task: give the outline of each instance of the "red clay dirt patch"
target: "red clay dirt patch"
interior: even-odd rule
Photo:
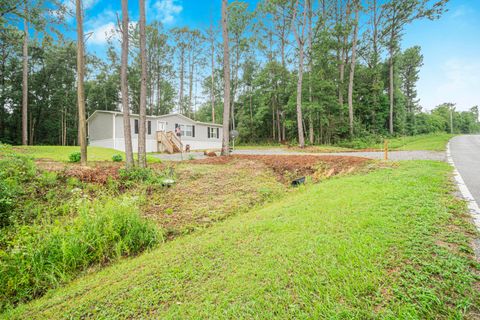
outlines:
[[[83,182],[96,183],[104,184],[107,183],[108,179],[118,179],[120,166],[105,166],[89,167],[73,166],[68,168],[63,172],[63,176],[68,177],[73,177],[78,179]]]
[[[90,166],[85,167],[78,164],[66,163],[48,160],[49,159],[40,159],[35,161],[38,168],[52,172],[57,172],[61,176],[69,178],[71,177],[76,178],[83,182],[104,184],[107,183],[108,179],[118,179],[119,175],[119,169],[122,168],[122,164],[104,163],[100,162],[96,163],[94,167]]]
[[[233,155],[226,157],[226,156],[189,161],[189,163],[208,164],[225,164],[234,161],[248,160],[249,161],[259,161],[272,169],[275,173],[283,178],[292,178],[301,175],[314,175],[314,178],[327,177],[343,173],[350,173],[363,166],[372,160],[361,157],[339,156],[294,155]],[[319,173],[317,177],[315,177],[315,173]]]

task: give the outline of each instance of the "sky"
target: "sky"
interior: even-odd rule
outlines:
[[[456,103],[457,110],[467,110],[473,106],[480,104],[480,0],[450,0],[447,13],[438,20],[434,21],[425,20],[417,21],[407,27],[402,45],[403,49],[417,45],[421,46],[424,59],[424,65],[421,70],[418,85],[418,95],[421,106],[428,110],[432,109],[436,106],[445,102],[451,102]],[[146,0],[147,21],[160,20],[166,28],[181,26],[188,26],[192,28],[207,28],[212,20],[218,24],[220,17],[221,0]],[[107,37],[105,33],[117,24],[117,13],[120,14],[120,1],[114,0],[84,0],[84,6],[86,10],[84,26],[86,33],[91,33],[87,41],[87,50],[104,57]],[[138,0],[129,0],[130,21],[138,21]],[[256,1],[248,1],[253,9],[256,5]],[[71,26],[76,22],[71,17]],[[74,3],[70,0],[65,0],[65,3]]]

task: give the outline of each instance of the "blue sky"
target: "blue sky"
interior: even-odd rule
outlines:
[[[480,105],[480,0],[450,0],[448,7],[449,11],[438,21],[432,21],[424,20],[415,22],[407,28],[402,46],[405,48],[416,45],[421,45],[424,58],[424,65],[421,71],[418,90],[421,105],[426,109],[430,109],[444,102],[452,102],[457,103],[457,109],[466,110],[475,105]],[[209,26],[211,19],[218,23],[220,16],[220,10],[221,0],[146,0],[147,6],[147,21],[160,20],[167,28],[187,25],[191,27],[204,28]],[[114,0],[84,0],[84,5],[86,9],[85,24],[85,32],[93,32],[87,43],[87,49],[102,56],[105,51],[106,39],[105,32],[116,25],[116,12],[120,12],[120,1]],[[138,0],[129,0],[130,19],[135,22],[138,18]],[[257,1],[248,1],[254,8]]]

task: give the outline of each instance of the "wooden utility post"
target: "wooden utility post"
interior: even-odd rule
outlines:
[[[384,141],[384,160],[388,160],[388,141],[386,138]]]

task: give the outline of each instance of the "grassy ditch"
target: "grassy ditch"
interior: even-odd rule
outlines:
[[[478,235],[468,220],[465,204],[453,196],[449,177],[451,169],[445,162],[415,161],[381,169],[365,174],[332,179],[305,188],[271,204],[231,218],[204,231],[181,237],[137,258],[126,260],[98,272],[78,279],[69,285],[51,292],[44,297],[6,313],[4,317],[9,319],[102,318],[192,318],[255,318],[259,319],[338,318],[358,319],[387,318],[433,319],[474,318],[480,311],[480,294],[478,290],[480,266],[474,259],[470,243]]]

